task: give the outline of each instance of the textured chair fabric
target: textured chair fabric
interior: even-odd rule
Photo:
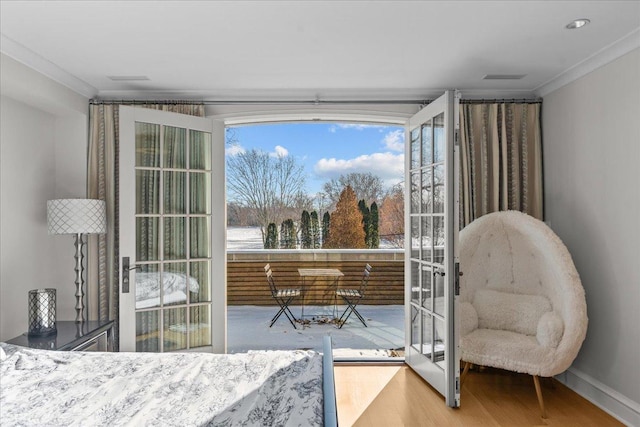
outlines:
[[[543,222],[521,212],[508,211],[488,214],[477,219],[460,232],[460,264],[463,275],[460,279],[461,359],[466,362],[539,376],[548,377],[564,372],[575,359],[585,337],[588,323],[584,290],[568,250],[556,234]]]

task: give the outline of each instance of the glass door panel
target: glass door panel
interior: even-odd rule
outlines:
[[[163,177],[164,181],[164,214],[186,214],[186,191],[187,187],[186,172],[178,172],[172,171],[170,172],[165,172]]]
[[[411,246],[406,255],[406,274],[405,283],[410,284],[407,290],[406,329],[411,332],[407,339],[405,359],[410,366],[446,397],[447,404],[454,407],[459,405],[459,359],[455,323],[454,265],[456,245],[454,229],[458,224],[456,191],[458,184],[457,177],[453,172],[455,168],[455,156],[453,120],[456,103],[452,93],[447,92],[409,120],[407,132],[411,142],[407,151],[406,178],[410,185],[408,189],[407,239]]]
[[[135,322],[136,328],[135,333],[136,337],[135,346],[135,351],[140,352],[160,352],[159,331],[159,311],[154,310],[152,311],[137,311],[135,314]]]
[[[187,314],[188,310],[204,302],[192,301],[192,295],[210,294],[209,283],[200,284],[194,277],[188,274],[187,267],[193,258],[208,260],[210,254],[208,236],[211,198],[206,196],[200,199],[189,196],[200,195],[208,189],[206,183],[210,181],[210,172],[200,171],[196,180],[188,180],[192,175],[189,163],[194,163],[198,171],[208,164],[197,156],[188,156],[188,148],[193,147],[200,153],[211,153],[211,138],[201,132],[195,133],[183,128],[136,122],[136,162],[136,175],[142,177],[137,181],[136,194],[136,206],[140,206],[137,219],[141,225],[135,240],[139,262],[152,262],[159,273],[152,276],[142,274],[136,276],[136,289],[151,285],[157,297],[157,303],[152,305],[158,314],[152,317],[147,303],[140,299],[135,306],[147,306],[146,316],[136,340],[148,341],[148,329],[161,331],[158,344],[148,347],[154,351],[172,351],[193,348],[188,332],[192,321]],[[193,211],[194,204],[198,212],[197,217],[192,217],[187,211],[187,198]],[[162,324],[162,328],[149,326],[151,317]],[[136,298],[150,298],[140,291]],[[210,345],[210,341],[198,339],[198,343]],[[188,145],[188,136],[198,139]],[[150,283],[155,278],[159,283]],[[162,207],[158,213],[158,205]]]
[[[187,349],[188,345],[187,333],[188,329],[187,322],[186,311],[185,307],[166,309],[162,312],[164,325],[163,332],[163,351],[173,351]]]
[[[433,272],[431,267],[427,265],[422,265],[421,286],[421,299],[422,303],[421,306],[427,309],[431,310],[432,304],[432,284]]]
[[[209,261],[198,261],[196,262],[191,262],[189,267],[190,275],[193,279],[189,284],[191,299],[192,302],[211,302],[209,272],[211,268]]]
[[[136,172],[136,187],[140,192],[143,197],[136,198],[136,214],[159,214],[159,190],[160,179],[158,171],[152,170],[138,169]]]
[[[165,134],[163,148],[163,165],[165,169],[186,169],[186,129],[169,126],[164,126]]]
[[[189,340],[192,347],[211,346],[211,307],[208,305],[196,305],[189,309],[190,328],[189,331]]]
[[[154,261],[159,260],[159,218],[155,217],[138,217],[136,220],[136,236],[137,240],[136,251],[136,259],[139,261]]]
[[[420,264],[416,262],[411,262],[411,292],[410,301],[414,304],[418,305],[421,297],[420,270]]]
[[[422,341],[419,336],[421,329],[421,319],[419,316],[419,312],[414,305],[409,306],[411,320],[410,325],[411,329],[410,340],[410,344],[413,350],[420,352],[420,346]]]

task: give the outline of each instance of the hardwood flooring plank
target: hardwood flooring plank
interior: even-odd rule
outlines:
[[[506,427],[527,426],[624,426],[620,422],[563,385],[552,379],[541,379],[542,390],[548,419],[541,418],[532,376],[491,369],[469,372],[461,392],[461,408],[454,409],[446,406],[443,397],[407,366],[381,366],[372,365],[345,366],[337,365],[335,369],[339,425],[343,427],[434,426],[502,426]]]

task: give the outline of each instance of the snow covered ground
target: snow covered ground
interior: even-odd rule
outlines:
[[[243,227],[227,226],[227,249],[232,250],[248,249],[252,250],[259,249],[263,249],[262,237],[259,227]],[[382,240],[380,243],[380,249],[397,249],[396,247]]]
[[[261,233],[259,227],[227,227],[227,249],[231,250],[244,249],[263,249],[263,245]]]
[[[404,330],[404,305],[364,305],[356,307],[368,323],[366,328],[353,314],[340,330],[335,324],[313,322],[303,328],[299,323],[296,330],[283,314],[271,328],[269,328],[270,319],[279,311],[277,306],[262,307],[254,306],[228,306],[227,311],[228,330],[227,335],[229,353],[245,352],[250,350],[267,349],[310,349],[321,351],[323,336],[328,335],[332,338],[335,357],[354,357],[375,358],[401,355],[405,345]],[[321,318],[331,317],[334,306],[306,306],[304,314],[319,313]],[[292,307],[292,311],[297,318],[300,314],[300,306]],[[341,314],[346,306],[338,306],[338,314]]]

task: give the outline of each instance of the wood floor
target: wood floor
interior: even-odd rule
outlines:
[[[407,366],[359,366],[337,365],[335,369],[338,418],[340,427],[356,426],[367,427],[424,426],[581,426],[624,426],[615,419],[554,379],[542,379],[541,383],[548,419],[541,419],[532,377],[503,371],[486,369],[480,372],[476,370],[469,372],[461,391],[461,408],[453,409],[446,406],[442,397]]]

